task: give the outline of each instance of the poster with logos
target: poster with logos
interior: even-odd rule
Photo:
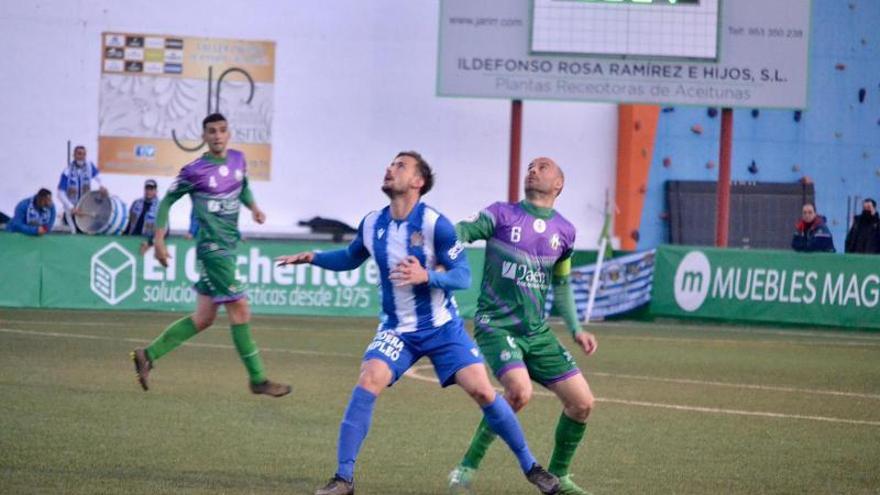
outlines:
[[[221,112],[229,119],[231,134],[230,147],[244,152],[248,161],[250,177],[254,180],[269,180],[271,176],[271,126],[274,108],[275,43],[270,41],[252,41],[116,32],[104,32],[101,41],[101,63],[98,166],[103,172],[172,177],[181,167],[206,151],[201,138],[201,121],[208,113]]]

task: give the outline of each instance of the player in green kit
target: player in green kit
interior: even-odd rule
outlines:
[[[249,386],[252,393],[280,397],[290,393],[291,386],[270,381],[266,377],[263,363],[250,329],[250,312],[245,285],[236,279],[235,247],[240,237],[238,226],[239,209],[242,204],[251,210],[255,222],[262,224],[266,216],[256,204],[248,183],[246,161],[242,152],[227,148],[230,132],[226,118],[217,112],[203,119],[203,139],[210,149],[203,156],[182,168],[177,178],[159,205],[154,242],[155,258],[166,267],[169,257],[164,241],[170,206],[184,195],[189,194],[200,226],[197,239],[197,255],[200,277],[194,288],[198,294],[196,313],[173,323],[147,347],[135,349],[131,354],[139,381],[144,390],[148,390],[150,372],[154,366],[154,362],[212,324],[221,304],[225,306],[231,325],[232,338],[236,349],[249,374]]]
[[[533,380],[550,389],[562,401],[563,409],[555,431],[555,444],[548,470],[560,479],[559,494],[582,495],[587,493],[573,482],[569,470],[571,460],[586,431],[586,421],[593,407],[594,398],[588,384],[571,355],[553,334],[544,316],[545,301],[549,291],[553,289],[554,303],[578,347],[588,356],[597,349],[596,337],[580,328],[570,281],[571,258],[575,236],[575,227],[552,208],[564,185],[564,175],[556,163],[548,158],[537,158],[530,163],[525,183],[526,200],[516,203],[495,203],[480,212],[476,219],[461,222],[455,227],[461,242],[487,241],[481,292],[475,316],[475,338],[490,367],[505,389],[505,397],[515,411],[521,410],[531,400]],[[479,426],[462,461],[449,475],[449,488],[452,493],[469,493],[478,467],[495,436],[483,421]]]

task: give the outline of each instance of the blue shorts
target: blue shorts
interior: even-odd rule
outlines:
[[[378,359],[386,363],[393,373],[391,385],[401,378],[407,370],[423,356],[427,356],[431,361],[442,387],[447,387],[455,382],[455,373],[464,368],[473,364],[480,364],[484,362],[478,346],[467,333],[460,319],[456,318],[436,330],[404,333],[380,330],[366,349],[363,360]]]

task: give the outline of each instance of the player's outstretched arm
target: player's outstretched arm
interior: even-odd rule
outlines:
[[[311,252],[304,252],[298,253],[291,255],[287,255],[276,257],[275,260],[278,266],[291,265],[306,264],[310,264],[314,259],[316,253],[309,251]]]
[[[461,221],[455,225],[455,230],[457,238],[463,243],[468,243],[480,240],[487,240],[494,234],[494,222],[487,211],[482,211],[474,218]]]

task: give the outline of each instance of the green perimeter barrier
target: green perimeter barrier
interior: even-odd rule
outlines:
[[[197,276],[194,242],[178,238],[167,239],[171,260],[168,268],[161,267],[149,251],[141,256],[138,249],[143,238],[57,235],[35,237],[2,232],[0,238],[0,306],[13,307],[134,310],[185,311],[194,309],[196,295],[191,287]],[[290,241],[251,240],[239,243],[237,254],[239,279],[248,284],[252,311],[261,314],[306,315],[373,316],[379,314],[378,268],[372,258],[355,270],[337,273],[306,265],[277,267],[273,261],[276,256],[307,250],[342,248],[344,244]],[[475,281],[469,290],[455,292],[461,314],[472,317],[475,309],[484,256],[482,249],[469,249],[467,253]]]
[[[650,312],[654,316],[688,317],[792,324],[825,325],[855,328],[880,329],[880,260],[877,256],[756,250],[721,249],[704,247],[662,246],[657,249]]]

